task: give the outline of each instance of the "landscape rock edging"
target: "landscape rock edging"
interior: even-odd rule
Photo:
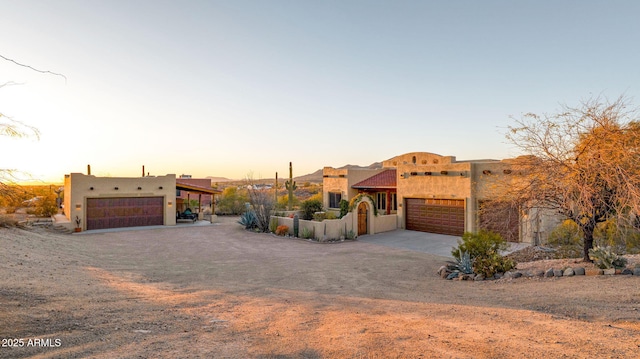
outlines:
[[[640,267],[608,270],[593,268],[586,269],[583,267],[567,267],[560,269],[550,268],[545,271],[541,270],[512,270],[505,273],[498,273],[493,277],[488,279],[504,279],[531,278],[535,277],[542,278],[561,277],[584,276],[609,275],[627,275],[640,276]],[[486,279],[483,275],[465,274],[455,271],[451,271],[448,267],[443,265],[438,269],[437,273],[442,279],[453,280],[468,280],[481,281]]]

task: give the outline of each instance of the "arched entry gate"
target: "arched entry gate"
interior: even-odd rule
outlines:
[[[363,201],[358,206],[357,212],[358,214],[358,236],[363,235],[368,233],[367,229],[368,227],[368,205],[367,203]]]

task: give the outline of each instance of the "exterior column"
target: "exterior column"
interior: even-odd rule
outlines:
[[[392,191],[388,190],[386,192],[386,213],[387,215],[391,214],[391,192]]]

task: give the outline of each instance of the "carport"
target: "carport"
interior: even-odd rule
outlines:
[[[176,192],[181,191],[187,191],[187,203],[189,203],[191,199],[191,195],[197,195],[199,206],[200,208],[202,205],[202,195],[207,194],[213,196],[210,205],[212,214],[215,213],[215,195],[223,192],[213,188],[209,188],[192,184],[187,183],[184,181],[180,181],[178,178],[176,181]],[[187,207],[179,209],[178,210],[184,211]],[[200,210],[198,207],[198,214]]]

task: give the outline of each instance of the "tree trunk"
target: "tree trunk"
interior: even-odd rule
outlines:
[[[583,245],[583,260],[586,262],[592,262],[592,261],[589,256],[589,250],[593,248],[594,236],[593,238],[594,230],[594,226],[590,225],[586,225],[582,229],[584,235],[583,240],[584,247]]]

